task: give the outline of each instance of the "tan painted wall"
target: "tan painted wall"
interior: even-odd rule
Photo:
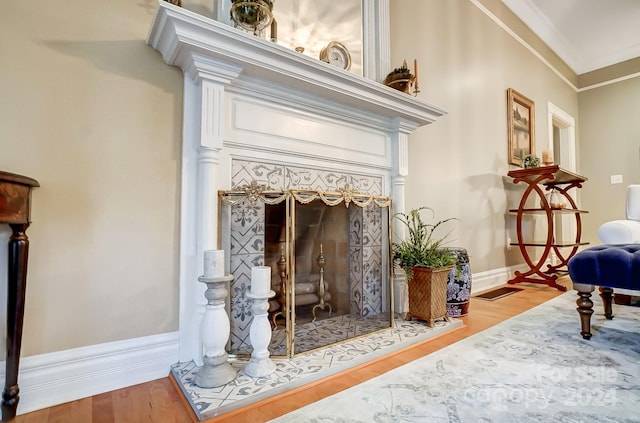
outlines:
[[[117,340],[175,331],[178,327],[178,263],[179,185],[182,112],[182,72],[165,64],[158,53],[144,43],[157,2],[120,0],[100,2],[34,0],[27,2],[5,2],[0,19],[0,169],[32,177],[42,184],[33,194],[32,226],[27,233],[31,239],[23,347],[23,356],[38,354]],[[6,286],[6,242],[8,231],[2,228],[0,286]]]
[[[626,188],[628,184],[640,184],[640,120],[637,115],[640,108],[640,77],[634,78],[585,91],[579,94],[580,119],[579,126],[581,146],[581,161],[584,174],[590,178],[583,191],[583,204],[591,213],[585,216],[585,235],[596,244],[600,243],[597,238],[597,228],[606,221],[625,218]],[[610,184],[610,175],[623,175],[623,184]]]
[[[406,208],[427,205],[434,208],[438,218],[456,217],[461,220],[455,223],[451,245],[468,248],[473,273],[522,263],[518,248],[505,248],[506,227],[513,225],[504,214],[508,204],[520,195],[509,187],[507,156],[506,89],[511,87],[532,99],[536,105],[535,143],[538,154],[549,145],[548,134],[547,105],[549,101],[578,119],[577,93],[469,0],[404,0],[391,2],[391,31],[392,65],[399,66],[404,58],[411,64],[416,57],[419,63],[419,98],[446,108],[449,114],[434,124],[417,130],[410,138],[410,172],[406,185]]]
[[[23,350],[25,356],[173,331],[178,329],[178,249],[182,91],[182,72],[165,64],[158,53],[144,43],[156,4],[155,0],[94,2],[32,0],[5,3],[0,18],[0,169],[36,178],[43,185],[34,192],[33,226],[29,230],[31,248]],[[547,146],[546,102],[550,101],[578,119],[578,95],[468,0],[400,0],[391,2],[393,64],[419,58],[422,99],[447,108],[450,114],[411,136],[411,174],[407,181],[407,206],[433,205],[439,217],[455,216],[461,219],[453,234],[455,245],[468,247],[474,273],[520,262],[517,251],[505,249],[505,208],[510,192],[503,178],[507,171],[506,89],[512,87],[536,101],[537,150]],[[213,7],[204,0],[183,1],[184,6],[207,16]],[[590,150],[579,144],[586,173],[595,173],[587,156]],[[0,229],[0,257],[6,257],[7,229]],[[6,284],[6,264],[0,259],[0,293]],[[590,98],[597,91],[580,95],[588,117]],[[637,176],[624,169],[626,182]],[[598,143],[604,137],[592,135],[589,142]],[[597,131],[580,125],[580,133]],[[618,94],[602,94],[613,101]],[[496,8],[500,2],[484,0]]]

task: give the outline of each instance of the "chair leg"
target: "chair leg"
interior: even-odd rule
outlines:
[[[603,301],[604,312],[606,319],[611,320],[613,319],[612,308],[613,288],[599,287],[600,295]]]
[[[581,334],[583,338],[589,340],[592,335],[590,329],[590,320],[593,313],[593,303],[591,299],[590,300],[591,294],[590,292],[578,292],[579,299],[576,302],[577,306],[577,310],[580,316],[581,322]]]

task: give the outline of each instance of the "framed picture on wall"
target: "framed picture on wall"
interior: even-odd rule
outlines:
[[[509,164],[522,167],[523,163],[525,157],[531,154],[535,154],[534,131],[535,107],[534,102],[530,99],[510,87],[507,91],[507,108],[508,114],[507,118],[508,126],[508,144]]]

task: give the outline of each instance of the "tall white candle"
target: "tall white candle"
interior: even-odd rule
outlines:
[[[204,253],[204,276],[207,278],[217,278],[224,277],[224,250],[206,250]]]
[[[267,266],[254,266],[251,270],[251,293],[255,295],[263,295],[268,296],[268,294],[271,289],[271,267]]]

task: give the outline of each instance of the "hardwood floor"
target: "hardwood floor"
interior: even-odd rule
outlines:
[[[465,325],[460,328],[328,378],[287,392],[235,411],[210,419],[206,423],[253,423],[264,422],[365,381],[481,331],[562,294],[559,290],[541,285],[519,284],[524,290],[494,301],[471,299],[469,316],[463,318]],[[167,377],[146,383],[63,404],[50,408],[18,416],[13,423],[181,423],[198,422],[190,406],[171,377]],[[564,278],[559,284],[569,286],[570,282]],[[579,320],[576,313],[576,330],[579,330]]]

